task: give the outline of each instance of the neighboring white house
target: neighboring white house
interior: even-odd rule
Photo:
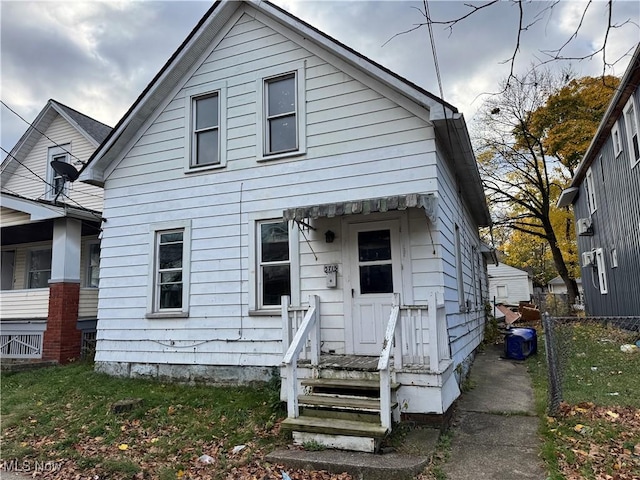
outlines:
[[[488,286],[484,253],[477,227],[491,223],[463,115],[451,105],[375,63],[269,2],[221,1],[211,8],[98,149],[80,178],[105,188],[96,369],[109,374],[185,381],[236,383],[266,379],[280,366],[283,379],[282,398],[288,401],[289,418],[285,423],[298,443],[311,439],[343,448],[374,450],[391,427],[391,419],[428,417],[446,413],[460,393],[456,368],[469,361],[483,337]],[[365,422],[324,420],[312,415],[314,409],[334,409],[377,417],[377,427]],[[344,388],[374,392],[363,409],[350,404]],[[299,395],[303,387],[313,395]]]
[[[548,293],[556,295],[567,295],[567,288],[565,283],[559,275],[548,282]],[[581,278],[576,278],[576,281],[580,298],[583,298],[583,289],[582,282]]]
[[[530,274],[523,270],[501,263],[500,262],[497,266],[493,264],[488,265],[487,270],[489,281],[489,295],[492,302],[510,305],[517,305],[522,301],[530,301],[533,294],[533,282]]]
[[[3,358],[26,359],[40,358],[64,363],[79,357],[83,334],[95,335],[97,314],[100,249],[98,237],[101,221],[102,189],[88,184],[66,182],[61,174],[52,168],[51,161],[63,162],[76,169],[87,160],[110,131],[109,127],[54,100],[50,100],[1,164],[0,218],[2,283],[0,292],[1,322],[0,352]]]

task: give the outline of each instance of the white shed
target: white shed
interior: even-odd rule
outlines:
[[[531,276],[525,271],[500,262],[497,266],[492,264],[488,265],[489,287],[489,295],[492,302],[510,305],[517,305],[522,301],[530,301],[533,294],[533,284]]]

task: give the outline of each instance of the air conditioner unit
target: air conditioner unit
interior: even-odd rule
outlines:
[[[595,258],[595,252],[593,251],[582,252],[582,267],[586,267],[594,264]]]
[[[577,225],[578,235],[582,236],[593,235],[593,230],[590,216],[586,218],[579,218],[577,221]]]

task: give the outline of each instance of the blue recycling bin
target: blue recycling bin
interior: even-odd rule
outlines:
[[[537,353],[537,333],[535,328],[523,327],[511,328],[505,335],[504,349],[506,358],[518,360],[524,360],[530,356]]]

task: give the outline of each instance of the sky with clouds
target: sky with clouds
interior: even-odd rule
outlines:
[[[0,88],[2,101],[29,121],[33,121],[50,97],[113,127],[210,7],[212,1],[51,1],[37,2],[1,0],[0,5]],[[440,97],[428,30],[425,26],[414,28],[424,21],[424,3],[397,0],[365,1],[273,0],[279,5],[310,24]],[[479,11],[449,29],[437,24],[433,28],[444,99],[464,113],[469,124],[488,93],[493,92],[509,72],[510,65],[506,62],[513,54],[518,32],[518,2],[504,1]],[[550,9],[551,1],[523,2],[523,17],[529,26],[522,34],[514,72],[522,73],[534,62],[545,58],[541,51],[559,47],[571,36],[580,22],[587,2],[563,0]],[[617,0],[613,4],[613,23],[621,26],[609,32],[606,54],[609,61],[619,60],[608,74],[622,75],[640,35],[640,2]],[[602,46],[607,16],[607,2],[596,0],[590,7],[568,52],[572,56],[582,56]],[[0,116],[2,149],[12,149],[28,125],[2,105]],[[488,2],[430,1],[427,6],[434,21],[455,19],[470,12],[467,2],[479,7]],[[572,68],[578,76],[602,74],[602,56],[589,61],[573,62]]]

